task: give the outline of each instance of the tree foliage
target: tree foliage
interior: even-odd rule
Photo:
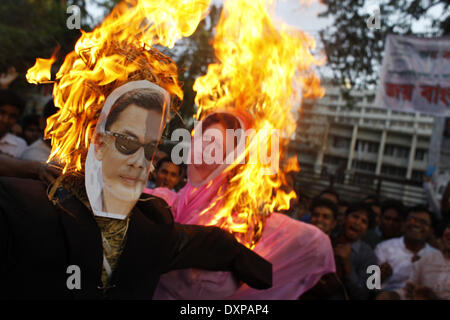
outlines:
[[[327,63],[333,71],[335,79],[342,84],[349,80],[353,86],[366,87],[377,83],[382,57],[386,35],[391,34],[409,35],[414,34],[413,29],[420,19],[425,17],[431,21],[431,29],[425,33],[415,34],[426,37],[450,35],[450,2],[446,0],[387,0],[379,2],[380,14],[380,29],[369,29],[366,23],[371,13],[367,11],[368,5],[374,1],[360,0],[321,0],[326,6],[326,10],[319,16],[335,18],[332,27],[319,31],[327,56]],[[431,10],[439,6],[443,7],[444,14],[438,17],[434,17],[430,15]]]
[[[33,90],[37,87],[27,84],[24,76],[27,70],[34,64],[36,57],[49,58],[55,48],[59,45],[61,49],[53,69],[55,71],[59,68],[66,54],[73,50],[76,41],[81,35],[80,30],[68,30],[66,23],[68,18],[67,7],[74,4],[81,9],[82,30],[88,31],[101,22],[101,14],[105,17],[120,0],[5,0],[0,0],[0,72],[5,72],[10,66],[14,66],[21,75],[13,84],[14,89],[26,92]],[[211,42],[213,38],[213,32],[220,16],[221,8],[216,6],[212,5],[208,16],[202,20],[194,34],[191,37],[178,41],[174,49],[158,48],[166,54],[172,57],[178,66],[179,70],[179,79],[183,83],[184,99],[178,115],[169,123],[167,134],[180,127],[192,128],[192,119],[195,109],[193,85],[196,79],[207,72],[207,66],[214,62],[215,57]],[[86,5],[89,1],[90,8],[95,7],[96,20],[91,15]]]
[[[75,0],[70,1],[62,0],[2,0],[0,3],[0,70],[4,71],[11,66],[15,66],[19,72],[24,73],[28,68],[34,64],[36,57],[49,57],[55,48],[60,45],[62,54],[71,51],[76,40],[80,35],[80,31],[75,29],[71,30],[67,28],[66,22],[69,16],[67,13],[67,7],[73,3],[78,4],[85,1]],[[82,24],[82,28],[87,27]],[[82,17],[84,12],[82,8]]]

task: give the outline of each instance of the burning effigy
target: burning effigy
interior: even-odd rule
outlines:
[[[56,162],[62,172],[52,184],[47,185],[35,180],[0,178],[0,221],[2,252],[0,267],[5,272],[0,297],[52,299],[151,299],[161,274],[173,270],[196,267],[212,270],[229,270],[243,281],[256,288],[265,289],[272,285],[272,265],[219,228],[192,227],[176,224],[164,200],[142,194],[162,132],[172,112],[176,110],[183,96],[179,83],[177,67],[173,61],[153,46],[158,45],[171,47],[178,38],[192,34],[205,12],[209,3],[199,0],[177,1],[126,0],[120,3],[102,23],[91,32],[83,32],[73,51],[66,56],[54,79],[51,78],[51,66],[56,60],[56,53],[49,59],[39,59],[27,74],[27,81],[34,83],[53,83],[53,96],[58,112],[47,120],[46,137],[51,139],[52,149],[49,160]],[[22,196],[28,201],[17,201],[16,195]]]
[[[271,289],[257,292],[246,286],[239,286],[229,274],[191,270],[175,271],[163,276],[155,295],[155,299],[295,299],[314,285],[324,274],[334,272],[334,259],[329,239],[315,228],[276,212],[290,208],[290,200],[296,196],[295,191],[285,192],[282,187],[286,182],[286,173],[300,169],[295,158],[288,159],[289,166],[279,166],[280,159],[287,158],[285,154],[289,138],[295,130],[296,125],[293,113],[303,97],[308,98],[321,97],[324,91],[313,67],[324,62],[312,54],[315,44],[314,39],[306,34],[281,23],[276,24],[270,8],[275,2],[266,0],[227,0],[224,5],[213,42],[217,63],[209,65],[207,74],[196,80],[193,90],[197,92],[195,100],[198,107],[196,119],[200,121],[193,131],[190,158],[196,158],[195,137],[201,128],[204,133],[212,123],[220,131],[239,129],[250,133],[234,142],[234,163],[226,162],[222,165],[188,163],[188,184],[176,194],[168,190],[154,189],[147,192],[164,197],[172,207],[175,220],[180,223],[217,226],[232,233],[240,242],[263,256],[274,265],[274,283]],[[252,162],[251,154],[271,155],[269,161],[262,161],[259,156]],[[231,143],[224,138],[224,145]],[[224,154],[224,161],[229,154]]]
[[[87,150],[103,105],[107,97],[114,89],[129,81],[147,80],[158,85],[171,94],[171,108],[175,112],[184,94],[178,82],[178,73],[176,64],[168,57],[155,48],[156,44],[171,48],[177,40],[194,32],[208,6],[208,2],[203,0],[181,2],[168,0],[158,3],[151,1],[128,0],[119,3],[102,23],[91,32],[83,32],[75,46],[75,50],[67,55],[54,80],[50,80],[50,68],[56,57],[48,59],[37,59],[36,65],[28,70],[27,79],[32,83],[54,82],[53,93],[55,106],[61,110],[48,121],[45,134],[52,142],[52,152],[48,160],[56,158],[63,166],[64,172],[83,172],[82,162],[86,158]]]

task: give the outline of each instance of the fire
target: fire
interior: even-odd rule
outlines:
[[[287,159],[286,164],[284,171],[287,172],[292,172],[292,171],[296,172],[300,171],[300,167],[298,161],[296,157],[292,157]]]
[[[146,79],[163,87],[179,100],[184,96],[178,82],[177,67],[172,60],[153,47],[159,45],[171,48],[178,39],[190,36],[206,13],[210,0],[125,0],[115,7],[109,16],[91,32],[83,32],[73,51],[67,55],[54,80],[53,94],[55,105],[60,109],[57,114],[49,118],[45,132],[46,138],[51,138],[52,150],[49,160],[57,160],[62,164],[64,171],[84,171],[83,164],[103,103],[111,91],[128,81]],[[256,134],[249,142],[249,150],[257,150],[270,155],[273,145],[279,146],[281,158],[296,125],[292,112],[302,98],[321,97],[324,92],[312,67],[324,63],[310,52],[315,48],[314,39],[306,34],[283,24],[275,25],[273,16],[268,8],[273,6],[273,0],[226,0],[213,44],[218,62],[209,66],[207,74],[196,81],[194,87],[198,107],[197,118],[201,119],[205,115],[215,110],[230,107],[251,114]],[[220,202],[217,214],[208,224],[217,225],[235,234],[238,240],[250,247],[254,247],[261,235],[266,217],[272,212],[289,207],[290,198],[295,197],[295,192],[285,193],[280,189],[285,180],[283,170],[267,174],[272,164],[249,161],[233,168],[234,176],[211,208]],[[50,80],[49,72],[51,63],[38,60],[35,66],[29,70],[29,81],[41,82]]]
[[[58,52],[60,47],[58,46],[54,51],[51,58],[47,59],[37,58],[34,66],[27,71],[26,78],[28,82],[36,84],[41,83],[49,83],[51,79],[51,67],[56,60]]]
[[[320,79],[316,76],[313,67],[324,63],[324,59],[316,58],[311,51],[315,49],[315,42],[313,38],[301,31],[282,23],[275,24],[272,12],[274,5],[273,0],[227,0],[217,27],[217,31],[213,44],[218,62],[210,65],[207,74],[196,80],[194,87],[198,107],[197,118],[201,119],[214,110],[231,107],[252,114],[256,135],[249,143],[249,150],[255,148],[269,155],[274,142],[273,132],[278,132],[276,138],[279,143],[280,157],[283,158],[289,138],[295,130],[296,124],[292,111],[299,103],[302,97],[315,98],[323,96],[324,90],[320,85]],[[211,204],[202,214],[217,206],[217,214],[206,224],[219,226],[234,234],[238,240],[251,248],[255,246],[261,235],[266,217],[276,210],[288,209],[290,200],[296,196],[294,190],[287,194],[280,188],[285,180],[283,169],[273,174],[267,174],[268,164],[249,161],[242,165],[236,165],[232,170],[234,175],[226,189],[221,192],[216,202]],[[290,161],[285,171],[300,170],[295,159]]]
[[[83,165],[94,130],[105,99],[115,88],[129,81],[146,79],[155,83],[167,90],[175,98],[173,105],[177,106],[183,97],[183,93],[178,83],[177,67],[172,60],[154,48],[155,44],[171,48],[178,39],[191,35],[207,11],[209,0],[126,0],[118,4],[104,21],[91,32],[83,32],[77,42],[73,51],[67,55],[56,76],[53,89],[54,104],[61,110],[48,119],[45,134],[46,138],[51,138],[52,151],[48,161],[55,160],[62,164],[63,172],[84,170]],[[54,62],[54,58],[47,60],[38,59],[36,65],[28,71],[28,82],[41,83],[50,80],[50,66]]]

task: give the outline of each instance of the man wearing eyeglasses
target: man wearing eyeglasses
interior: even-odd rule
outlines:
[[[409,210],[406,222],[405,223],[404,236],[384,241],[377,245],[375,252],[379,262],[382,266],[381,274],[382,284],[382,290],[387,291],[393,291],[403,289],[412,272],[414,263],[432,253],[436,252],[437,250],[428,245],[427,241],[432,231],[432,215],[425,206],[418,206]]]
[[[86,161],[86,171],[87,175],[86,186],[89,198],[95,214],[109,216],[105,213],[121,216],[127,216],[139,198],[146,183],[153,157],[166,120],[166,110],[161,110],[161,106],[165,109],[170,101],[165,100],[165,91],[157,86],[131,90],[118,97],[115,102],[107,101],[103,111],[104,115],[97,125],[96,133]],[[112,104],[110,110],[108,104]]]

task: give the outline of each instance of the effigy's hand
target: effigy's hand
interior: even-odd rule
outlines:
[[[217,227],[207,226],[185,225],[175,224],[179,239],[178,244],[178,248],[173,257],[167,271],[180,269],[193,268],[215,271],[231,271],[236,278],[253,288],[262,290],[272,287],[272,264],[259,255],[238,242],[232,234]]]
[[[58,168],[53,166],[46,163],[41,163],[39,164],[38,173],[38,178],[42,181],[48,184],[52,184],[61,173],[61,170]]]

